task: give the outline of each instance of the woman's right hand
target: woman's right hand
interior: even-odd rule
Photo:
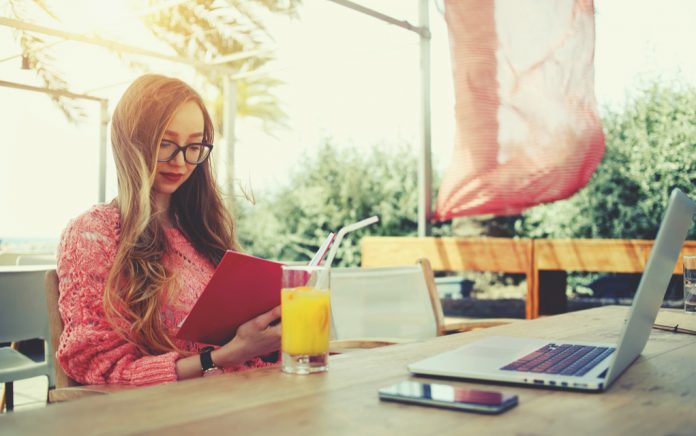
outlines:
[[[279,350],[281,345],[281,324],[269,325],[280,317],[281,311],[280,305],[273,309],[254,318],[241,325],[237,330],[235,337],[229,342],[213,352],[211,357],[217,366],[225,367],[238,365],[254,357],[268,354],[275,351]]]

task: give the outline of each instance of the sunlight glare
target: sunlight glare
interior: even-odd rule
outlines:
[[[138,30],[141,26],[137,19],[136,11],[145,2],[130,0],[119,1],[107,0],[73,0],[68,3],[59,2],[61,7],[61,19],[65,27],[73,32],[98,35],[103,37],[127,34],[132,31]]]

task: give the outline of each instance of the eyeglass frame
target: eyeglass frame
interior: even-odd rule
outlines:
[[[177,149],[173,152],[171,156],[163,160],[157,159],[157,162],[168,162],[174,159],[180,152],[184,154],[183,155],[185,162],[192,165],[198,165],[206,161],[210,156],[215,145],[211,144],[202,142],[196,143],[192,143],[182,146],[175,142],[171,140],[166,139],[161,141],[160,142],[160,148],[162,143],[168,143],[174,145]],[[186,153],[187,149],[192,146],[201,146],[209,148],[208,154],[205,157],[205,158],[197,162],[192,162],[188,161],[186,157]]]

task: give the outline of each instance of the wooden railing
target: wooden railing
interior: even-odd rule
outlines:
[[[423,257],[429,258],[434,271],[459,272],[469,271],[525,274],[527,283],[526,318],[531,319],[544,315],[565,311],[565,271],[591,272],[641,273],[645,267],[653,241],[649,240],[587,239],[552,240],[548,239],[481,238],[387,237],[364,237],[361,242],[362,265],[366,267],[387,266],[410,264]],[[696,241],[686,241],[674,271],[675,275],[683,273],[681,257],[685,254],[696,254]],[[561,271],[562,280],[557,280]]]

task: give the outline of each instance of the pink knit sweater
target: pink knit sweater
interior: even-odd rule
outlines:
[[[59,363],[69,377],[82,384],[122,384],[145,385],[177,380],[175,362],[183,356],[176,352],[154,355],[144,355],[133,345],[122,339],[106,319],[103,304],[103,297],[106,279],[113,264],[120,237],[120,214],[117,208],[109,205],[98,205],[70,222],[62,235],[58,250],[59,308],[64,325],[57,354]],[[200,255],[180,231],[169,228],[167,235],[172,250],[164,258],[165,267],[176,273],[178,289],[174,291],[172,300],[164,303],[161,309],[165,325],[171,337],[175,336],[178,329],[177,325],[186,317],[212,275],[214,268],[207,259]],[[183,350],[198,352],[205,344],[175,339],[175,343]],[[238,367],[225,369],[231,371],[268,365],[258,357]]]

